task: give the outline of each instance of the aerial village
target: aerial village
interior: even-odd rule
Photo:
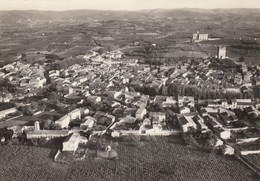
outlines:
[[[35,63],[31,64],[21,61],[21,56],[13,63],[3,66],[0,70],[0,75],[6,80],[7,88],[3,88],[0,103],[13,105],[0,111],[1,129],[5,128],[6,132],[0,136],[2,146],[15,139],[25,142],[31,141],[37,147],[42,142],[58,138],[62,145],[55,156],[55,160],[61,154],[66,153],[75,154],[81,145],[87,145],[92,139],[105,135],[112,138],[118,138],[129,135],[158,136],[181,135],[193,145],[207,149],[213,148],[226,155],[239,155],[260,154],[258,127],[260,122],[260,101],[252,95],[251,85],[260,85],[260,66],[249,66],[242,60],[232,60],[226,53],[227,46],[218,46],[217,55],[203,59],[204,58],[189,59],[170,64],[156,65],[147,64],[139,59],[127,59],[120,50],[112,52],[105,52],[101,54],[95,48],[80,57],[86,61],[74,64],[66,68],[57,70],[48,68],[50,63],[39,64]],[[208,39],[207,34],[193,34],[193,40],[197,42]],[[113,144],[109,144],[105,147],[109,151],[113,148]]]

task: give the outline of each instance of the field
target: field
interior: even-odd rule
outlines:
[[[50,149],[26,146],[20,146],[8,145],[6,146],[0,147],[0,180],[3,181],[26,180],[26,181],[45,180],[64,180],[66,177],[66,171],[69,167],[66,165],[60,165],[53,162],[49,155],[51,151]]]
[[[107,49],[112,49],[116,47],[122,48],[127,47],[134,42],[139,42],[141,47],[138,51],[123,49],[128,58],[141,58],[154,59],[158,58],[173,59],[177,56],[205,56],[205,52],[214,56],[216,55],[216,45],[227,45],[227,56],[236,59],[243,55],[248,63],[258,64],[260,59],[259,40],[259,25],[259,9],[248,9],[240,10],[234,9],[220,10],[222,9],[214,10],[190,9],[137,11],[129,12],[107,11],[103,12],[91,10],[68,11],[60,12],[16,11],[0,11],[0,66],[15,61],[20,54],[32,52],[46,51],[50,54],[54,54],[63,59],[84,54],[89,50],[96,46],[97,42]],[[193,34],[198,30],[202,33],[207,33],[212,37],[216,37],[223,38],[219,41],[208,41],[201,43],[197,47],[188,43]],[[150,56],[146,57],[149,54],[143,50],[146,46],[155,43],[157,46]]]
[[[0,128],[2,128],[14,126],[21,125],[25,125],[31,121],[34,120],[32,117],[25,116],[21,116],[19,117],[5,121],[0,122]]]
[[[244,158],[245,158],[251,162],[252,163],[259,167],[260,167],[260,155],[258,154],[254,154],[250,155],[245,155]]]
[[[141,140],[137,139],[119,141],[118,150],[119,156],[117,160],[108,160],[88,158],[81,161],[76,161],[69,164],[62,164],[55,163],[49,157],[51,150],[42,148],[22,146],[13,146],[11,145],[0,147],[0,180],[6,181],[11,180],[70,180],[78,181],[83,180],[96,180],[100,181],[107,180],[150,180],[203,180],[207,181],[232,180],[240,181],[248,180],[248,181],[257,179],[251,171],[246,168],[243,164],[230,157],[226,157],[210,153],[198,151],[188,146],[183,145],[181,139],[170,137],[149,137]]]

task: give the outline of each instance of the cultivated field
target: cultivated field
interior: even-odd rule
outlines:
[[[64,180],[66,177],[66,172],[68,168],[68,165],[60,165],[53,162],[49,155],[51,151],[50,149],[26,146],[21,146],[7,145],[0,148],[0,181],[7,181],[24,180],[28,181],[55,180]]]
[[[119,141],[118,152],[119,156],[117,160],[108,160],[88,158],[84,160],[62,165],[53,162],[49,155],[51,150],[42,148],[22,146],[8,146],[0,147],[0,180],[6,181],[9,180],[26,180],[30,181],[41,180],[61,180],[76,181],[85,180],[112,181],[119,180],[121,181],[130,180],[194,180],[210,181],[229,180],[244,181],[257,180],[254,174],[241,163],[232,158],[198,151],[193,148],[183,145],[181,140],[177,138],[163,137],[149,137],[141,140],[137,139]]]

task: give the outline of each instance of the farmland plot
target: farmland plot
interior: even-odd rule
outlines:
[[[119,156],[116,180],[188,180],[253,180],[254,178],[251,171],[239,162],[231,158],[218,155],[201,152],[191,148],[178,144],[173,144],[169,143],[168,138],[162,137],[156,137],[156,139],[151,139],[143,145],[134,147],[124,143],[120,144],[119,149]]]
[[[89,155],[83,160],[69,162],[68,164],[61,164],[53,162],[53,159],[49,158],[51,150],[37,147],[21,146],[9,145],[0,147],[0,180],[7,181],[25,180],[28,181],[42,180],[69,181],[84,181],[88,180],[99,181],[121,181],[130,180],[141,181],[145,180],[149,181],[156,180],[180,180],[217,181],[222,180],[226,181],[230,180],[242,181],[246,180],[249,181],[257,179],[254,174],[241,163],[233,158],[199,151],[182,143],[182,139],[174,137],[157,137],[152,136],[139,139],[126,139],[119,141],[117,150],[118,154],[118,159],[106,160],[108,159],[96,159]]]
[[[53,162],[51,158],[49,158],[50,149],[36,147],[24,146],[8,145],[6,146],[0,147],[0,180],[2,181],[27,180],[25,181],[46,180],[64,180],[66,174],[67,166],[58,164]]]

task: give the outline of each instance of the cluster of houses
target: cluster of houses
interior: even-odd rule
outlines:
[[[87,61],[82,64],[76,64],[64,69],[48,71],[50,84],[56,88],[58,94],[65,100],[63,104],[70,108],[69,101],[76,103],[77,107],[55,121],[56,130],[41,130],[37,122],[31,127],[24,127],[23,131],[26,132],[27,139],[40,138],[46,138],[67,137],[63,143],[63,151],[75,151],[80,143],[87,143],[86,138],[81,136],[80,132],[90,130],[102,132],[109,130],[113,132],[132,133],[147,135],[166,135],[176,131],[176,128],[169,128],[168,124],[169,120],[169,116],[165,110],[172,110],[176,115],[180,128],[179,132],[188,133],[194,131],[199,131],[203,134],[212,131],[223,140],[227,140],[232,137],[232,133],[246,128],[236,128],[233,123],[239,121],[232,109],[241,109],[252,108],[247,114],[253,114],[260,115],[256,105],[249,99],[231,99],[233,100],[219,99],[195,100],[194,96],[174,96],[169,87],[177,82],[181,82],[181,85],[192,85],[205,89],[237,92],[241,92],[243,87],[250,87],[251,76],[255,73],[242,66],[243,76],[236,71],[232,72],[227,72],[211,68],[214,62],[210,59],[200,60],[190,60],[168,66],[164,65],[159,67],[145,64],[138,64],[136,60],[122,60],[122,52],[108,52],[101,56],[97,51],[89,51],[83,58]],[[34,91],[45,87],[46,82],[44,66],[36,64],[32,65],[24,63],[16,62],[0,68],[0,73],[7,78],[11,84],[18,85],[16,89],[22,89],[25,93],[16,93],[19,95],[13,95],[13,100],[20,99],[25,96],[29,97],[33,95]],[[3,118],[17,109],[15,108],[0,113],[0,118]],[[193,37],[200,40],[209,39],[206,35],[197,35]],[[70,123],[79,121],[80,125],[71,128]],[[225,49],[221,48],[219,53],[222,57],[225,56]]]
[[[46,84],[47,80],[44,74],[45,70],[45,66],[44,65],[36,64],[35,65],[22,63],[23,62],[16,61],[16,62],[3,66],[0,70],[1,77],[6,79],[8,80],[10,84],[14,86],[15,93],[9,94],[7,95],[9,96],[3,96],[0,102],[9,102],[12,100],[25,98],[26,96],[28,97],[36,95],[38,89],[39,89],[43,88]]]

